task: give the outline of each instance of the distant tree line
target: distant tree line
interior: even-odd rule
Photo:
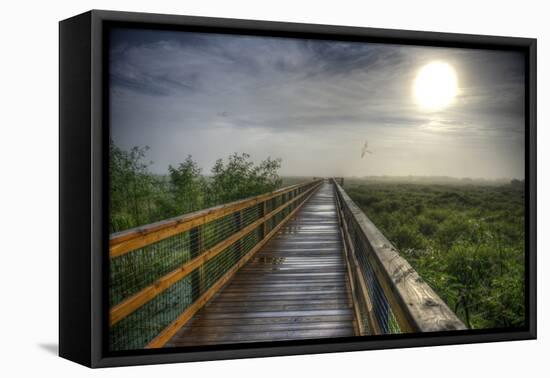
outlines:
[[[150,171],[151,161],[147,161],[146,157],[149,147],[134,147],[127,151],[120,148],[111,141],[110,146],[110,232],[116,232],[217,205],[275,190],[283,184],[278,172],[281,166],[281,159],[268,158],[258,164],[254,164],[247,153],[234,153],[225,160],[218,159],[210,171],[211,175],[206,176],[190,154],[182,163],[175,166],[169,165],[167,175],[154,174]]]

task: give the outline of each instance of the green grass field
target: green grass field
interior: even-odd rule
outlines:
[[[408,261],[470,328],[482,328],[519,327],[525,323],[524,293],[524,242],[525,238],[524,217],[524,188],[522,182],[506,183],[488,182],[440,181],[436,183],[392,180],[346,179],[345,188],[349,195],[395,246]]]

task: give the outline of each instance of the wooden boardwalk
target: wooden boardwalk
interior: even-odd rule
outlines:
[[[254,258],[239,270],[231,281],[183,328],[165,346],[189,346],[213,344],[343,337],[355,335],[354,318],[341,237],[338,225],[333,187],[330,183],[324,183],[285,226],[257,254]]]

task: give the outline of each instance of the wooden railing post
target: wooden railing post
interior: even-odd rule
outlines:
[[[201,293],[204,288],[204,265],[202,265],[195,269],[191,275],[191,289],[192,301],[195,301],[199,296],[200,298]],[[189,238],[190,236],[190,255],[191,259],[198,257],[202,251],[202,236],[201,227],[195,227],[190,230]]]
[[[242,228],[242,211],[238,211],[233,214],[236,230],[236,232],[239,232]],[[242,256],[243,248],[243,240],[241,237],[235,244],[238,251],[238,255],[237,260]]]
[[[264,239],[268,233],[268,221],[262,223],[262,232],[261,239]],[[263,217],[268,213],[267,208],[267,201],[264,201],[261,206],[261,216]]]

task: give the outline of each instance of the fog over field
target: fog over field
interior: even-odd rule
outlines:
[[[164,174],[169,164],[177,164],[190,154],[207,175],[215,160],[236,152],[247,152],[256,163],[270,156],[282,159],[281,176],[442,176],[484,178],[524,178],[524,56],[514,52],[442,48],[347,42],[120,29],[115,29],[111,36],[110,88],[111,100],[111,130],[114,143],[127,150],[133,146],[151,146],[146,157],[153,161],[151,171]],[[421,69],[432,62],[442,62],[456,73],[456,88],[447,104],[436,109],[426,109],[415,96],[415,83]],[[436,96],[444,90],[435,78],[428,89],[428,96]],[[362,148],[367,139],[369,152],[361,159]]]

